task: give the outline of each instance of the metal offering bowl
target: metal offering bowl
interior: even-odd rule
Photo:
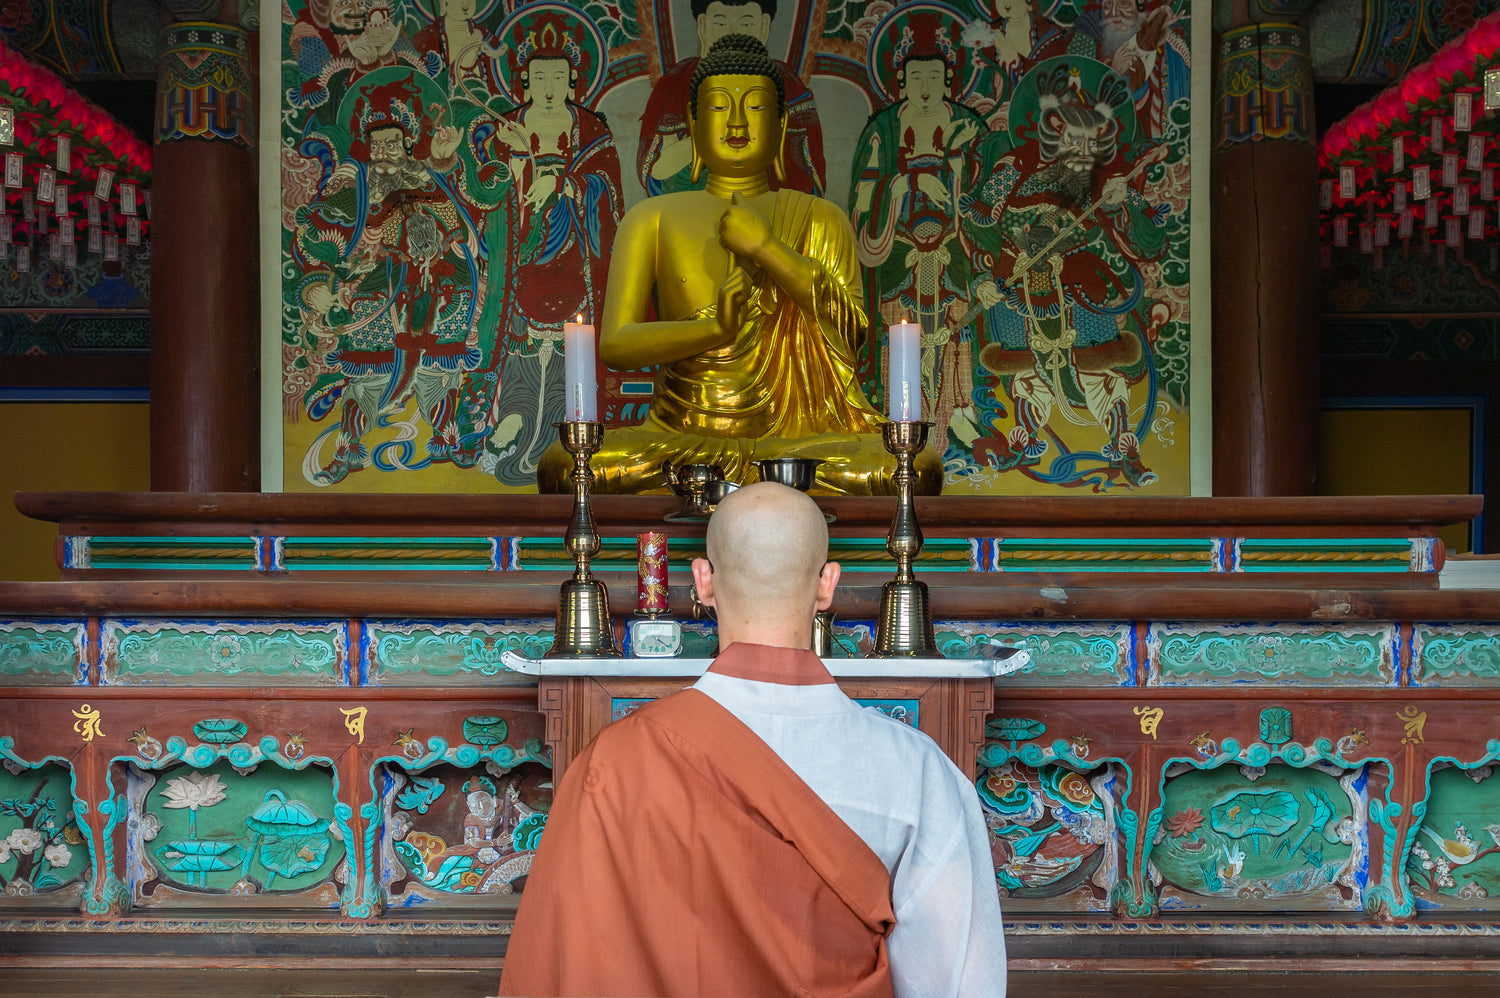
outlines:
[[[715,464],[697,463],[674,465],[669,461],[663,463],[662,469],[668,487],[677,495],[696,498],[701,495],[705,487],[710,483],[724,480],[724,473],[721,467]]]
[[[703,500],[709,507],[716,507],[729,494],[739,488],[739,484],[720,479],[708,482],[703,489]]]
[[[823,463],[822,459],[798,457],[759,460],[754,462],[760,474],[762,481],[776,482],[806,493],[814,485],[818,466]]]

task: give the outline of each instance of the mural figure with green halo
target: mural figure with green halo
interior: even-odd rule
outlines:
[[[597,96],[604,79],[608,51],[596,25],[565,4],[535,3],[518,8],[498,29],[507,53],[500,72],[516,106],[472,133],[474,160],[499,166],[513,179],[485,223],[487,278],[479,329],[492,331],[498,343],[494,361],[470,377],[483,380],[483,391],[471,394],[467,408],[492,403],[485,465],[503,485],[529,485],[535,481],[537,459],[555,437],[552,425],[563,418],[562,338],[564,322],[595,323],[602,305],[608,266],[607,255],[624,208],[619,158],[606,120],[587,107]],[[603,367],[595,375],[608,388]]]
[[[973,380],[971,334],[966,328],[950,334],[949,323],[969,308],[969,259],[960,242],[958,198],[973,183],[971,149],[988,130],[981,117],[963,103],[977,82],[959,42],[965,24],[958,11],[942,3],[919,2],[896,8],[876,26],[869,49],[868,68],[872,88],[890,104],[871,116],[856,149],[850,207],[860,261],[864,268],[866,302],[877,327],[910,320],[920,325],[923,411],[937,427],[928,444],[941,456],[948,445],[947,426],[954,409],[972,406]]]
[[[1154,187],[1165,172],[1151,169],[1172,151],[1167,142],[1140,143],[1129,82],[1105,65],[1087,57],[1061,56],[1044,60],[1021,79],[1010,104],[1007,130],[990,133],[976,149],[975,176],[984,178],[961,201],[987,341],[978,358],[1005,394],[980,410],[983,422],[968,429],[975,467],[1001,472],[1015,470],[1040,482],[1102,490],[1115,486],[1142,487],[1157,481],[1141,457],[1141,440],[1157,429],[1159,382],[1151,350],[1171,310],[1161,301],[1162,263],[1171,250],[1165,204]],[[1008,404],[1013,421],[1007,432],[1000,423]]]

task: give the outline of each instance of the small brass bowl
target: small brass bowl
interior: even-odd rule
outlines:
[[[806,492],[814,485],[818,466],[823,463],[822,459],[795,457],[787,458],[765,459],[754,462],[760,474],[762,481],[776,482],[801,491]]]

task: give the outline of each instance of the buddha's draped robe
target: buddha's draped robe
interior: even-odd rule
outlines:
[[[662,462],[717,464],[731,482],[757,481],[753,460],[797,456],[821,458],[818,489],[837,494],[893,494],[894,459],[885,451],[879,431],[884,418],[866,399],[855,370],[855,352],[867,322],[852,231],[840,209],[829,201],[784,188],[776,192],[771,227],[774,236],[814,263],[812,310],[805,310],[762,272],[756,274],[742,327],[733,344],[661,366],[656,376],[649,415],[641,426],[608,429],[601,451],[592,458],[596,493],[663,492]],[[543,459],[537,477],[542,492],[571,492],[572,458],[555,445]],[[918,459],[916,492],[933,495],[941,489],[941,467],[925,454]],[[716,303],[692,317],[714,316]]]

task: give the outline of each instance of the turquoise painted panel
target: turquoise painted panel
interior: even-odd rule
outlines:
[[[1082,772],[1057,764],[1034,766],[1012,760],[993,767],[980,767],[976,787],[988,829],[997,883],[1007,911],[1052,909],[1106,911],[1109,892],[1119,876],[1115,797],[1122,789],[1118,766],[1109,763]]]
[[[265,764],[238,771],[226,760],[201,769],[183,764],[157,774],[131,769],[126,788],[130,809],[127,875],[133,903],[138,906],[199,905],[217,900],[235,907],[253,904],[255,895],[288,904],[337,906],[338,892],[332,876],[345,855],[344,843],[331,830],[337,810],[333,772],[318,766],[292,771]]]
[[[1432,571],[1428,539],[1383,538],[1286,539],[1278,538],[1245,538],[1238,542],[1237,571],[1252,573],[1346,572],[1351,573],[1402,573],[1419,569],[1425,564],[1425,571]]]
[[[1034,539],[1013,539],[997,538],[994,542],[993,570],[1004,572],[1144,572],[1207,573],[1215,570],[1216,545],[1212,539],[1062,538]]]
[[[920,701],[916,699],[869,699],[861,698],[854,701],[862,706],[874,708],[889,717],[914,728],[919,728],[919,715]]]
[[[1149,685],[1210,685],[1249,682],[1291,685],[1338,686],[1395,685],[1396,624],[1257,624],[1160,622],[1149,624],[1146,640]]]
[[[91,866],[87,842],[76,823],[69,769],[55,764],[14,772],[0,768],[0,893],[5,904],[24,903],[32,899],[41,901],[43,895],[64,895],[76,904],[78,890]],[[67,904],[68,900],[55,896],[51,902]]]
[[[506,650],[530,658],[541,658],[552,646],[555,624],[553,618],[486,621],[366,620],[361,637],[362,682],[370,685],[405,686],[483,682],[487,684],[531,684],[535,678],[508,670],[500,659]]]
[[[141,620],[103,619],[99,625],[103,683],[117,685],[164,683],[191,686],[280,685],[333,685],[347,682],[349,654],[348,625],[342,621],[243,621]]]
[[[1500,685],[1500,623],[1466,623],[1458,624],[1415,623],[1412,630],[1411,681],[1414,686],[1487,686]]]
[[[1032,659],[1021,671],[1004,678],[1007,685],[1088,686],[1134,686],[1133,654],[1134,632],[1129,623],[1014,624],[960,621],[938,621],[934,626],[936,643],[942,655],[952,658],[979,658],[978,646],[995,642],[1029,651]]]
[[[381,830],[382,884],[393,908],[419,904],[491,904],[512,908],[517,901],[545,827],[553,793],[550,768],[533,761],[505,770],[492,763],[476,767],[460,767],[444,763],[411,772],[389,765],[376,774],[383,784],[382,805],[385,817]]]
[[[893,572],[896,564],[887,549],[885,538],[863,538],[833,537],[830,542],[830,559],[840,562],[845,572]],[[974,543],[964,538],[933,538],[926,541],[915,565],[919,572],[965,572],[977,570]],[[519,538],[513,567],[520,570],[555,570],[572,568],[573,561],[560,537],[528,537]],[[595,570],[634,571],[638,559],[635,537],[602,537],[600,550],[593,560]],[[686,573],[692,559],[704,555],[703,539],[672,537],[668,549],[670,571]]]
[[[489,571],[498,569],[500,539],[487,537],[309,537],[287,537],[282,541],[280,566],[289,571],[309,570],[366,571]]]
[[[1493,909],[1500,894],[1500,780],[1491,766],[1471,770],[1445,768],[1432,773],[1426,812],[1415,839],[1407,867],[1419,909]]]
[[[246,571],[256,569],[257,539],[248,536],[224,537],[136,536],[93,536],[87,538],[85,546],[75,549],[84,563],[70,566],[91,569],[112,569]]]
[[[85,623],[80,621],[27,620],[0,620],[0,685],[74,685],[85,681],[84,654],[87,633]]]
[[[1162,790],[1162,833],[1149,859],[1161,878],[1162,910],[1358,910],[1362,864],[1367,852],[1363,822],[1365,781],[1359,770],[1337,774],[1276,764],[1259,769],[1229,765],[1210,770],[1192,769],[1167,779]]]

